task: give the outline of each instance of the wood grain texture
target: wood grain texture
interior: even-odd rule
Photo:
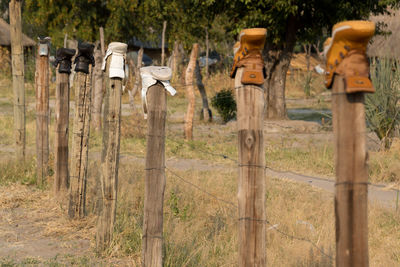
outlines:
[[[264,95],[264,91],[262,87],[251,85],[241,85],[241,79],[244,68],[238,68],[235,81],[237,106],[238,143],[239,159],[238,200],[239,212],[239,220],[238,224],[239,232],[239,254],[238,267],[259,266],[266,266],[266,227],[265,222],[266,218],[265,203],[265,158],[263,142]]]
[[[91,106],[91,66],[88,74],[76,71],[74,84],[75,92],[75,104],[74,119],[72,137],[71,163],[70,178],[70,187],[69,206],[68,213],[71,218],[81,218],[85,216],[87,174],[90,126],[90,120],[91,114],[90,110]]]
[[[69,75],[66,73],[58,73],[58,69],[56,72],[56,89],[55,94],[56,98],[55,105],[55,141],[54,145],[55,161],[55,173],[54,188],[55,196],[66,197],[68,191],[69,185],[68,153],[69,151],[68,145],[69,127],[69,104],[70,96]]]
[[[101,177],[102,199],[102,208],[98,218],[97,227],[96,242],[97,250],[101,252],[108,248],[112,239],[112,235],[114,227],[116,212],[117,196],[118,174],[120,143],[121,106],[122,79],[118,78],[108,78],[109,66],[111,57],[108,57],[106,67],[105,82],[106,80],[106,88],[103,124],[103,144],[101,160]]]
[[[364,104],[364,97],[363,93],[345,94],[344,77],[336,75],[334,80],[332,92],[332,112],[336,160],[336,183],[335,206],[336,228],[336,266],[368,266],[368,235],[367,214],[368,192],[368,184],[366,138],[366,130]]]
[[[39,56],[39,47],[38,49],[36,60],[35,82],[36,98],[36,147],[37,169],[37,174],[38,184],[43,185],[47,176],[48,169],[49,153],[49,56]]]
[[[10,31],[12,62],[12,72],[13,80],[12,84],[14,97],[14,120],[15,136],[16,156],[18,160],[25,160],[26,137],[25,114],[25,103],[24,80],[24,60],[22,40],[21,4],[21,1],[15,0],[11,0],[9,4]]]
[[[163,205],[166,180],[165,175],[165,133],[166,111],[166,91],[160,82],[150,87],[147,94],[148,106],[148,113],[147,126],[148,130],[147,141],[146,164],[145,196],[144,201],[144,216],[143,227],[142,250],[142,267],[162,267],[163,227]]]
[[[193,46],[190,57],[188,65],[186,69],[185,80],[186,93],[188,101],[187,111],[185,115],[184,136],[186,140],[193,140],[193,125],[195,106],[195,97],[194,86],[193,81],[194,83],[194,75],[196,64],[197,57],[198,57],[199,46],[196,42]]]

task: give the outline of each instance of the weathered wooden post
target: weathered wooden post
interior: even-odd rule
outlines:
[[[25,118],[25,103],[24,80],[24,60],[22,38],[21,8],[21,0],[11,0],[9,4],[10,30],[12,61],[13,88],[14,98],[14,121],[15,133],[16,157],[20,160],[24,160],[25,156],[26,137]]]
[[[140,70],[142,81],[142,96],[145,115],[145,119],[147,116],[147,133],[146,171],[144,209],[143,231],[142,244],[142,267],[162,267],[163,228],[163,207],[165,184],[165,132],[166,110],[166,90],[175,95],[176,91],[170,86],[169,81],[172,76],[171,68],[166,67],[144,67]]]
[[[43,185],[47,176],[49,155],[49,134],[48,130],[49,126],[49,53],[50,37],[40,38],[39,39],[38,51],[36,59],[35,85],[36,91],[36,146],[37,168],[37,174],[38,184]]]
[[[107,52],[103,62],[102,69],[106,71],[105,75],[106,89],[103,125],[103,147],[101,161],[101,179],[103,202],[102,208],[98,220],[96,240],[97,250],[101,252],[105,250],[109,245],[112,239],[116,212],[118,173],[120,142],[121,99],[122,89],[122,82],[125,77],[124,67],[127,48],[127,44],[117,42],[113,42],[109,44]]]
[[[259,266],[266,266],[266,240],[265,236],[266,230],[265,189],[265,155],[263,143],[264,91],[262,85],[264,80],[263,69],[264,63],[261,56],[261,49],[263,48],[266,36],[266,29],[244,29],[241,34],[240,41],[234,48],[235,55],[233,68],[230,76],[235,79],[235,85],[237,104],[238,141],[239,163],[239,180],[238,193],[239,215],[239,257],[238,262],[240,267]]]
[[[367,220],[368,184],[366,139],[366,127],[364,105],[364,93],[373,93],[374,89],[369,78],[369,65],[366,53],[366,47],[374,32],[375,26],[373,22],[361,21],[349,21],[336,24],[333,28],[333,38],[326,41],[324,50],[327,61],[326,86],[332,89],[332,113],[336,158],[335,210],[336,224],[336,266],[356,266],[369,266],[368,253],[368,224]]]
[[[55,175],[54,188],[55,196],[62,198],[63,202],[67,194],[69,186],[68,154],[69,118],[69,102],[70,94],[69,75],[71,72],[71,60],[75,53],[75,49],[59,48],[56,53],[56,59],[55,66],[57,67],[56,78],[56,89],[55,96],[56,94],[55,111],[55,147],[54,151],[55,155]]]
[[[212,121],[212,113],[210,108],[209,107],[207,95],[202,79],[202,76],[198,60],[196,62],[195,72],[197,88],[199,89],[200,94],[202,98],[202,117],[204,121],[208,122]]]
[[[75,94],[75,103],[74,120],[72,140],[71,169],[70,176],[70,187],[69,206],[68,213],[70,218],[85,217],[86,188],[87,178],[88,156],[91,112],[90,113],[91,103],[91,73],[94,62],[93,53],[94,45],[87,43],[79,43],[78,48],[78,53],[75,59],[75,71],[76,73],[74,82]]]
[[[185,79],[186,92],[188,100],[188,104],[187,111],[185,115],[184,136],[186,140],[193,140],[193,125],[195,106],[195,97],[193,79],[196,65],[196,61],[198,56],[199,45],[196,43],[194,43],[192,49],[189,62],[186,70]]]
[[[209,40],[208,27],[205,27],[206,39],[205,44],[206,42],[206,52],[205,69],[206,77],[208,80],[209,74]]]

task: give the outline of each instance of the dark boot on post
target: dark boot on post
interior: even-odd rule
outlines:
[[[56,53],[56,62],[55,60],[54,65],[56,68],[59,64],[58,72],[61,73],[65,73],[70,74],[71,72],[71,66],[72,62],[71,61],[73,56],[75,55],[76,51],[75,49],[61,48],[59,48]]]
[[[78,44],[78,54],[75,59],[74,63],[76,64],[75,69],[75,71],[84,73],[89,74],[89,65],[90,63],[93,67],[95,65],[95,61],[93,56],[94,46],[95,45],[88,43],[82,42]]]

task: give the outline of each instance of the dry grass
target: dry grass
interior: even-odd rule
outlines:
[[[164,206],[164,266],[237,266],[237,210],[230,205],[215,199],[194,188],[167,171],[167,183]],[[277,232],[271,225],[277,225],[277,229],[292,236],[309,239],[331,257],[335,257],[334,210],[332,195],[308,186],[267,177],[267,217],[270,222],[266,229],[268,266],[332,266],[333,262],[308,242],[294,239]],[[12,162],[0,163],[0,190],[7,190],[11,194],[0,194],[0,205],[6,209],[26,208],[31,210],[37,227],[43,227],[43,235],[56,238],[61,237],[65,240],[90,239],[93,249],[96,216],[99,208],[99,160],[98,153],[101,149],[101,133],[92,132],[90,143],[92,153],[90,157],[88,195],[88,218],[82,221],[71,221],[66,219],[65,208],[52,202],[52,193],[48,187],[40,190],[28,185],[35,182],[34,159],[28,160],[26,164],[16,164]],[[221,154],[237,159],[236,130],[232,125],[208,124],[201,122],[196,115],[194,134],[196,140],[188,142],[182,140],[183,126],[183,115],[186,109],[184,90],[178,88],[179,95],[168,98],[168,115],[166,149],[166,158],[178,160],[190,159],[201,160],[210,165],[221,164],[221,168],[210,171],[201,171],[194,169],[189,171],[173,170],[182,177],[224,200],[237,204],[237,171],[225,167],[228,161],[231,167],[236,164],[223,158]],[[133,266],[140,266],[143,216],[144,166],[140,162],[124,160],[120,163],[117,218],[112,247],[107,252],[105,260],[111,262],[121,259]],[[333,144],[309,142],[299,147],[294,144],[306,142],[292,135],[286,135],[283,142],[281,137],[269,139],[266,149],[266,165],[278,169],[333,176]],[[369,205],[369,238],[371,266],[400,266],[400,216],[394,212],[375,205]],[[139,112],[131,117],[122,117],[121,153],[141,158],[145,156],[146,140],[146,123]],[[393,173],[397,175],[398,171],[399,148],[396,144],[391,151],[370,153],[370,170],[374,181],[389,181]],[[13,145],[12,116],[0,115],[0,137],[4,146],[8,147]],[[209,97],[232,82],[225,74],[220,74],[206,82]],[[28,137],[28,147],[34,148],[35,125],[33,113],[28,113],[27,125]],[[73,259],[75,263],[70,265],[92,265],[95,261]],[[197,107],[200,108],[200,99],[197,95]],[[57,259],[50,263],[57,267]],[[122,100],[127,104],[127,97]],[[51,140],[54,134],[50,131]],[[53,181],[50,175],[49,184]]]

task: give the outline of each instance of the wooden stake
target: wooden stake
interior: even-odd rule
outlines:
[[[189,62],[186,70],[185,79],[186,88],[188,101],[188,107],[185,116],[184,135],[186,140],[193,140],[193,124],[195,105],[195,97],[193,81],[194,74],[195,70],[196,62],[198,55],[199,46],[196,42],[193,46],[191,53]]]
[[[58,196],[61,194],[66,195],[69,185],[68,156],[68,143],[69,121],[69,96],[70,92],[69,79],[69,73],[59,73],[57,69],[56,76],[56,89],[55,96],[56,94],[55,111],[55,181],[54,185],[55,195]]]
[[[83,217],[85,216],[86,189],[88,161],[88,152],[90,128],[90,120],[91,114],[90,110],[91,106],[91,66],[89,66],[89,74],[81,72],[76,72],[74,85],[75,91],[75,103],[74,120],[72,140],[71,171],[70,180],[70,186],[69,213],[70,218]]]
[[[16,154],[18,160],[24,160],[25,156],[26,137],[25,118],[25,105],[24,82],[24,54],[22,40],[21,6],[21,0],[11,0],[9,4],[10,28],[11,47],[12,59],[13,90],[14,96],[14,118]]]
[[[104,35],[104,28],[102,27],[99,28],[100,36],[100,40],[101,52],[103,59],[105,55],[105,50]]]
[[[336,266],[368,266],[368,235],[367,214],[368,192],[367,154],[366,145],[366,127],[365,122],[364,99],[364,93],[346,94],[344,80],[342,76],[336,75],[333,83],[332,96],[332,106],[333,126],[335,142],[336,158],[336,189],[335,200],[336,234]]]
[[[120,139],[121,102],[122,86],[122,79],[118,78],[109,78],[109,67],[111,59],[111,55],[107,60],[105,76],[106,88],[103,124],[103,146],[101,162],[101,177],[103,201],[103,205],[102,210],[98,219],[96,242],[98,251],[103,251],[108,248],[111,241],[115,223],[117,196],[118,171],[119,161]]]
[[[206,92],[204,85],[202,81],[202,76],[198,60],[196,60],[196,64],[195,71],[197,88],[198,88],[202,98],[202,116],[204,121],[208,122],[212,121],[212,114],[208,104],[208,100]]]
[[[166,110],[166,92],[161,83],[157,83],[149,88],[147,93],[148,105],[148,116],[147,123],[148,127],[146,165],[145,195],[144,202],[144,213],[142,246],[143,260],[142,267],[162,267],[163,226],[163,209],[164,193],[166,181],[165,174],[165,132]]]
[[[36,88],[36,146],[37,168],[37,172],[38,184],[43,185],[47,176],[49,155],[49,134],[48,130],[49,126],[49,59],[48,52],[49,50],[48,43],[39,44],[36,59],[35,86]],[[41,48],[48,51],[46,55],[40,55]]]
[[[161,66],[164,66],[165,60],[165,35],[167,23],[167,21],[163,21],[162,39],[162,49],[161,62]]]
[[[238,188],[239,220],[239,267],[256,266],[266,266],[266,241],[265,237],[266,229],[265,223],[266,219],[265,202],[265,157],[263,143],[264,94],[263,88],[255,85],[241,85],[241,79],[243,72],[243,68],[238,68],[236,75],[235,82],[237,105],[238,140],[239,160],[239,184]]]

